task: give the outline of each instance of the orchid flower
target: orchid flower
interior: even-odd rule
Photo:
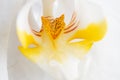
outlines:
[[[39,20],[36,20],[33,14],[35,10],[33,10],[35,6],[36,2],[32,1],[28,3],[23,7],[18,16],[17,21],[17,32],[19,40],[21,44],[19,47],[20,52],[27,58],[38,65],[44,70],[53,76],[58,80],[64,80],[62,79],[70,80],[74,80],[78,79],[79,75],[78,74],[78,65],[80,61],[90,50],[94,43],[103,39],[107,29],[105,17],[102,14],[102,12],[100,8],[96,5],[92,3],[87,2],[87,1],[80,0],[76,0],[70,1],[74,4],[72,5],[68,5],[69,1],[70,0],[61,1],[63,0],[42,0],[41,15],[39,16]],[[37,28],[36,30],[34,27],[35,25]]]

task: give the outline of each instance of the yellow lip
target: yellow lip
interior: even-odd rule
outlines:
[[[49,61],[49,60],[53,60],[53,59],[57,61],[62,62],[67,58],[67,55],[71,55],[77,57],[75,58],[80,58],[84,56],[90,49],[95,41],[101,40],[104,36],[106,32],[106,24],[105,20],[102,21],[97,23],[93,23],[89,24],[87,28],[83,29],[77,28],[74,29],[71,28],[73,26],[73,28],[75,27],[74,26],[79,26],[80,25],[76,23],[78,22],[74,22],[74,24],[70,27],[68,26],[65,25],[64,19],[64,15],[63,15],[58,18],[54,19],[55,18],[42,17],[42,30],[39,31],[41,32],[38,32],[32,29],[30,30],[34,33],[33,34],[29,34],[26,32],[19,29],[17,29],[19,39],[22,44],[21,48],[20,46],[19,48],[22,53],[29,59],[35,62],[40,62],[40,60],[41,56],[45,58]],[[35,35],[41,39],[41,44],[38,44],[34,37]],[[69,42],[75,39],[84,39],[83,41],[79,41],[70,43]],[[68,39],[65,39],[65,37],[63,37],[67,35],[69,36]],[[29,47],[31,44],[35,46],[33,48]],[[72,34],[70,37],[69,34]],[[66,33],[64,32],[69,31]],[[72,33],[73,32],[75,33]]]

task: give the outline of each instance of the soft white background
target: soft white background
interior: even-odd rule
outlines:
[[[108,24],[108,31],[106,37],[100,42],[95,44],[96,48],[96,54],[94,56],[94,61],[91,66],[90,69],[89,74],[86,80],[120,80],[120,30],[120,0],[88,0],[98,4],[102,7],[104,13],[107,18]],[[12,26],[11,25],[13,21],[14,21],[17,14],[21,7],[26,1],[27,0],[0,0],[0,80],[8,80],[7,69],[6,56],[7,52],[8,36],[10,34],[8,34],[10,30],[9,31],[10,27],[12,30]]]

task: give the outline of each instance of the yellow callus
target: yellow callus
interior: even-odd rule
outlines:
[[[22,47],[27,48],[28,48],[30,44],[33,44],[38,45],[36,41],[34,40],[33,35],[30,34],[26,32],[21,30],[18,28],[17,31],[18,36],[20,43],[21,41]]]
[[[20,46],[18,47],[21,52],[21,54],[22,52],[24,56],[33,62],[37,63],[36,62],[40,59],[39,58],[41,52],[41,48],[40,47],[28,48],[24,48]]]
[[[92,23],[88,25],[85,29],[80,29],[77,31],[76,32],[71,39],[76,38],[77,38],[85,39],[93,41],[98,41],[102,39],[103,39],[103,38],[105,35],[107,31],[107,27],[106,20],[103,20],[97,23]]]

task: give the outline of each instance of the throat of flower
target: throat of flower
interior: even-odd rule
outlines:
[[[59,38],[64,32],[65,23],[64,20],[64,15],[59,16],[61,17],[55,19],[51,17],[44,17],[40,18],[42,19],[42,26],[43,32],[42,33],[42,37],[44,40],[42,41],[48,42],[54,46],[56,45],[57,40],[59,40]]]

